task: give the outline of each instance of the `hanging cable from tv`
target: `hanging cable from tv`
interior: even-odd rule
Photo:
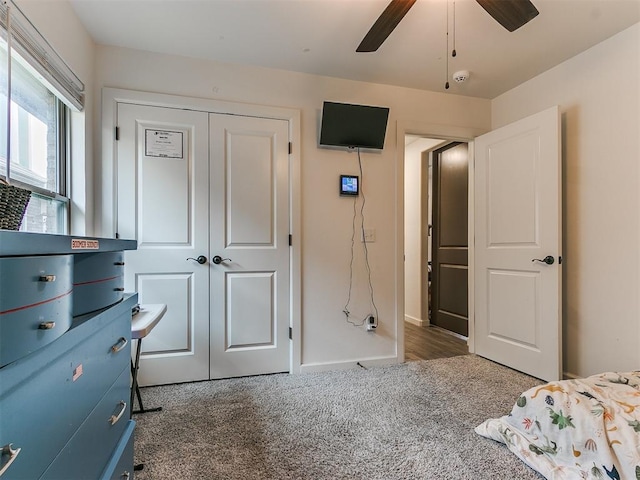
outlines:
[[[357,225],[357,202],[358,196],[354,196],[353,205],[352,230],[351,241],[351,251],[349,267],[349,286],[346,304],[343,309],[347,322],[355,326],[362,326],[366,323],[369,330],[377,329],[379,316],[375,300],[374,289],[371,274],[371,269],[369,261],[367,241],[365,234],[365,213],[366,198],[362,180],[359,187],[362,198],[360,209],[360,216],[361,220],[359,228],[362,236],[362,240],[364,255],[371,305],[374,311],[373,322],[370,321],[372,315],[368,314],[360,321],[353,320],[349,308],[353,285],[353,267],[355,255],[356,234],[358,230]],[[357,152],[359,172],[360,174],[359,178],[363,180],[363,173],[360,149],[358,146]]]

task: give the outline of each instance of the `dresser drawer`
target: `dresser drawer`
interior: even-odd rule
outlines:
[[[123,298],[124,272],[123,252],[100,252],[96,253],[74,254],[73,307],[73,315],[78,316],[107,307],[116,303]]]
[[[20,360],[0,369],[0,404],[3,412],[11,412],[11,415],[0,415],[0,446],[12,443],[14,448],[21,448],[21,452],[7,471],[7,479],[31,479],[39,477],[69,440],[120,375],[125,372],[126,381],[123,388],[128,391],[129,377],[131,308],[137,296],[129,300],[90,318],[85,322],[72,328],[55,342]],[[128,393],[124,393],[124,400],[128,400]]]
[[[0,291],[2,295],[0,302],[0,368],[33,352],[56,339],[68,330],[71,324],[72,264],[72,255],[59,255],[59,256],[0,258]]]
[[[54,480],[65,479],[97,479],[104,470],[116,446],[126,429],[130,417],[129,396],[130,390],[129,385],[130,371],[128,367],[123,370],[115,383],[97,405],[63,449],[47,469],[41,478]]]
[[[100,478],[102,480],[129,480],[133,479],[134,455],[134,434],[135,422],[130,420],[125,431],[111,457],[105,469]]]

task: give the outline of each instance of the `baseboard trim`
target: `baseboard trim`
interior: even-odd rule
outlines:
[[[386,366],[400,363],[397,356],[389,356],[387,357],[374,357],[337,362],[326,362],[302,364],[300,367],[300,373],[325,372],[325,371],[346,370],[360,368],[364,367],[365,368],[377,366]]]
[[[407,315],[405,315],[405,321],[412,324],[420,327],[427,326],[429,325],[429,321]]]

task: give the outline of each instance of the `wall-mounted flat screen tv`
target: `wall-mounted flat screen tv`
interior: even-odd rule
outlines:
[[[325,101],[323,105],[319,145],[325,147],[359,148],[368,149],[383,149],[389,112],[389,108],[384,107],[339,103]]]

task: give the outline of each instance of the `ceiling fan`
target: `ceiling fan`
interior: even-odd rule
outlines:
[[[511,33],[533,19],[539,12],[530,0],[476,0],[494,19]],[[373,25],[356,50],[356,52],[375,52],[387,38],[417,0],[392,0]]]

